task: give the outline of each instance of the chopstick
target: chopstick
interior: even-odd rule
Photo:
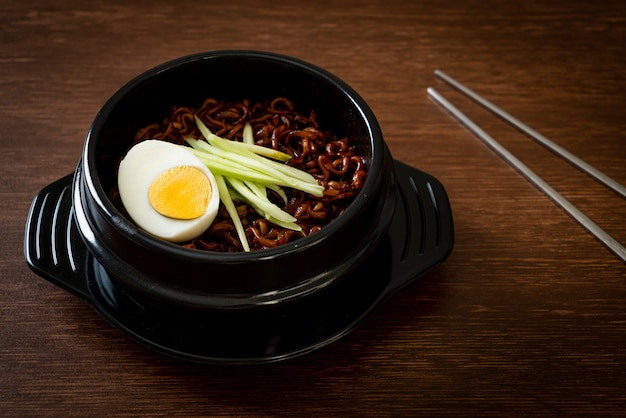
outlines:
[[[566,160],[579,169],[622,196],[626,198],[626,187],[587,163],[575,155],[555,143],[540,133],[491,102],[476,93],[440,70],[436,70],[435,75],[456,89],[509,123],[521,131],[537,141],[554,153]]]
[[[594,222],[564,197],[555,190],[544,180],[470,119],[443,96],[430,86],[427,90],[428,94],[457,119],[491,148],[500,156],[522,174],[540,190],[547,195],[572,217],[604,244],[626,263],[626,248]]]

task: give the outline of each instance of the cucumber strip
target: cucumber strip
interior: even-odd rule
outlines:
[[[220,198],[233,222],[240,241],[245,252],[249,252],[250,249],[241,220],[239,217],[237,210],[230,195],[228,188],[224,179],[220,174],[214,174],[220,195]]]
[[[252,127],[250,123],[245,123],[242,135],[243,139],[243,142],[247,144],[254,145],[254,137]]]
[[[231,186],[247,200],[252,206],[258,206],[264,213],[266,218],[271,217],[283,222],[295,222],[297,219],[280,209],[279,207],[272,203],[265,197],[265,199],[259,197],[256,192],[251,189],[245,183],[238,179],[229,177],[227,180]]]
[[[238,146],[240,143],[228,140],[212,134],[206,139],[210,144],[227,152],[231,152],[260,163],[287,176],[317,185],[317,181],[313,176],[306,172],[290,166],[275,161],[269,160],[260,155]]]
[[[274,218],[272,218],[268,220],[278,226],[288,229],[293,230],[298,232],[302,231],[302,230],[301,226],[294,222],[288,222],[288,223],[280,221]]]
[[[196,122],[202,134],[209,144],[205,144],[201,141],[192,145],[196,148],[218,155],[237,163],[246,165],[247,168],[253,168],[266,174],[285,178],[283,185],[295,188],[306,192],[318,197],[322,197],[324,188],[318,184],[316,179],[308,173],[290,166],[263,157],[267,150],[274,152],[275,150],[260,146],[247,144],[222,138],[213,134],[199,118],[195,116]],[[207,146],[212,145],[217,149]],[[286,156],[292,158],[286,154],[281,153]],[[237,155],[231,155],[232,152]],[[189,139],[187,142],[192,143]]]
[[[260,209],[254,208],[263,216],[268,220],[276,225],[280,226],[297,231],[301,231],[303,229],[294,221],[290,222],[286,222],[282,221],[271,215],[266,214]],[[267,197],[267,190],[268,186],[262,185],[257,183],[245,181],[244,183],[262,200],[266,201],[269,204],[274,205]],[[284,191],[278,187],[275,188],[281,191],[284,195]],[[285,196],[285,200],[287,203],[286,196]],[[252,206],[254,204],[249,202]],[[283,211],[286,215],[288,213]],[[283,210],[277,207],[281,211]]]
[[[205,152],[204,149],[191,148],[191,151],[205,163],[212,170],[218,171],[225,175],[244,179],[250,179],[257,182],[268,184],[272,184],[294,188],[319,197],[323,195],[324,187],[316,183],[306,182],[299,179],[287,176],[266,164],[270,160],[258,160],[244,156],[240,154],[234,154],[211,145],[202,145],[194,143],[198,148],[207,147],[212,147]]]
[[[234,177],[253,181],[268,184],[282,185],[284,183],[278,179],[253,170],[247,170],[243,173],[240,167],[233,166],[232,163],[226,163],[212,155],[201,152],[194,152],[197,158],[203,162],[212,172],[216,172],[227,177]]]
[[[288,198],[284,190],[280,187],[276,185],[270,184],[266,184],[265,186],[269,189],[273,190],[275,192],[280,196],[286,206],[289,203]]]
[[[284,162],[290,159],[290,155],[274,149],[250,143],[234,141],[217,137],[225,141],[231,142],[241,149],[246,149],[253,153]],[[216,136],[209,129],[200,119],[197,115],[194,115],[197,126],[204,137],[208,140],[210,136]],[[251,133],[251,126],[250,131]]]

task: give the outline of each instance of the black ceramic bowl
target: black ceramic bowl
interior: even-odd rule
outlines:
[[[375,117],[362,98],[338,78],[319,68],[295,59],[266,53],[233,51],[222,51],[183,57],[147,71],[124,86],[104,105],[89,131],[74,186],[74,202],[80,231],[88,246],[109,272],[130,287],[156,300],[178,306],[197,309],[248,308],[278,303],[313,292],[340,278],[359,264],[379,243],[390,223],[394,211],[396,186],[394,166]],[[251,100],[269,100],[282,95],[292,100],[300,112],[307,115],[312,108],[317,112],[321,127],[340,137],[346,136],[354,140],[361,155],[365,155],[369,165],[367,179],[353,202],[343,214],[320,231],[305,238],[275,248],[245,253],[224,253],[189,249],[157,239],[142,231],[116,209],[106,196],[116,181],[116,164],[130,147],[134,133],[147,124],[163,119],[174,105],[196,107],[207,97],[234,101]]]
[[[158,351],[189,360],[213,363],[255,363],[281,360],[320,348],[354,329],[388,297],[426,271],[443,261],[453,248],[452,214],[445,190],[436,178],[391,158],[376,119],[364,100],[343,81],[318,67],[296,59],[275,54],[249,51],[220,51],[187,56],[150,69],[125,85],[105,103],[89,130],[82,155],[75,172],[43,188],[33,199],[25,229],[25,258],[31,270],[82,299],[115,326],[138,341]],[[220,253],[189,249],[157,239],[139,229],[117,209],[108,198],[108,191],[116,182],[117,162],[129,149],[136,130],[165,116],[173,105],[197,106],[207,97],[229,100],[266,100],[279,96],[290,98],[302,114],[315,109],[322,129],[353,139],[368,162],[368,177],[355,199],[343,214],[315,234],[278,247],[247,253]]]

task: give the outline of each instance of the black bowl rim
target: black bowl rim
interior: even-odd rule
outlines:
[[[187,55],[167,61],[140,74],[125,84],[108,99],[96,116],[87,134],[81,160],[85,173],[89,173],[84,178],[91,197],[98,207],[123,235],[141,245],[158,253],[165,252],[171,257],[192,262],[244,263],[252,261],[269,260],[305,250],[312,246],[320,245],[362,208],[368,203],[368,199],[375,198],[380,175],[369,175],[369,173],[383,173],[386,156],[386,148],[381,129],[372,110],[362,97],[351,87],[337,76],[318,66],[300,59],[276,53],[252,50],[218,50]],[[227,253],[186,248],[157,238],[142,230],[124,216],[109,200],[100,182],[94,165],[96,148],[96,137],[108,116],[125,95],[149,79],[169,70],[200,61],[225,59],[223,58],[240,58],[273,61],[283,65],[292,66],[330,83],[354,104],[366,126],[370,141],[373,145],[372,154],[368,169],[368,175],[360,192],[342,215],[316,233],[289,243],[272,248],[249,252]]]

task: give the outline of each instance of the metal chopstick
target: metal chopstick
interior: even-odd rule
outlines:
[[[626,198],[626,187],[587,163],[575,155],[555,143],[546,137],[488,100],[482,97],[456,80],[440,70],[436,70],[435,75],[456,89],[509,123],[543,145],[554,153],[566,160],[579,169],[622,196]]]
[[[432,97],[442,106],[504,159],[521,173],[539,189],[551,198],[556,203],[625,262],[626,262],[626,248],[622,245],[554,189],[492,137],[488,134],[433,88],[429,87],[427,90],[428,94]]]

